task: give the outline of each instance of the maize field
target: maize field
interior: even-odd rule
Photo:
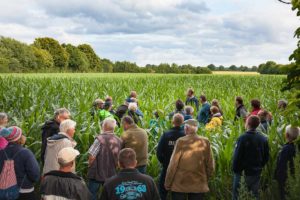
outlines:
[[[100,132],[99,121],[90,117],[90,109],[94,100],[99,97],[103,99],[108,95],[113,97],[113,103],[116,108],[124,102],[131,90],[137,90],[140,110],[145,114],[141,125],[149,134],[149,161],[147,169],[147,173],[157,180],[160,172],[160,165],[156,157],[156,146],[163,131],[172,125],[168,119],[165,126],[160,128],[158,135],[153,135],[149,122],[153,117],[153,111],[159,109],[163,110],[166,116],[175,109],[174,103],[178,99],[185,101],[187,88],[193,87],[197,97],[204,93],[208,100],[218,99],[224,114],[224,123],[221,131],[213,132],[206,132],[202,127],[197,133],[208,138],[212,144],[216,165],[216,170],[214,176],[210,181],[210,191],[207,195],[207,199],[231,199],[232,177],[231,162],[236,139],[244,130],[244,121],[234,122],[235,109],[234,105],[236,96],[243,96],[246,108],[250,109],[250,99],[255,98],[261,99],[262,107],[273,113],[273,123],[268,136],[271,150],[270,159],[263,172],[261,186],[261,199],[279,199],[276,193],[276,186],[273,176],[276,163],[276,158],[281,146],[284,142],[283,132],[278,128],[283,126],[286,122],[282,120],[277,109],[277,100],[287,97],[288,93],[282,93],[280,90],[284,76],[240,75],[224,75],[220,74],[206,75],[123,74],[1,74],[0,79],[0,112],[6,112],[10,117],[10,125],[20,126],[27,138],[26,146],[32,150],[39,161],[40,157],[41,137],[41,127],[46,120],[51,119],[56,108],[65,107],[71,111],[72,117],[77,123],[75,138],[78,144],[76,148],[81,152],[77,161],[77,173],[85,178],[87,170],[88,149],[94,140],[95,136]],[[122,134],[122,128],[115,130],[118,135]]]

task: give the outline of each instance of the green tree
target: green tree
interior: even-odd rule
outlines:
[[[53,69],[54,65],[53,57],[52,56],[49,52],[43,49],[40,49],[34,46],[32,46],[32,49],[34,54],[36,58],[36,64],[37,62],[38,69],[42,69],[47,70]]]
[[[69,55],[68,65],[69,69],[70,69],[73,71],[85,72],[89,71],[89,65],[90,67],[89,61],[86,55],[86,54],[79,50],[80,49],[70,44],[64,45],[66,44],[61,45],[64,47]]]
[[[108,59],[101,59],[101,61],[100,61],[103,72],[108,73],[112,73],[114,68],[114,64]]]
[[[37,67],[36,58],[31,48],[31,47],[26,44],[10,38],[0,37],[0,48],[1,58],[2,62],[7,63],[7,60],[9,60],[9,64],[8,65],[9,69],[18,72],[26,71],[37,70]]]
[[[214,64],[210,64],[206,67],[212,71],[216,70],[216,66]]]
[[[85,53],[86,56],[89,62],[90,66],[91,69],[98,72],[102,72],[101,64],[101,60],[100,59],[94,51],[92,47],[90,45],[86,44],[82,44],[78,46],[78,49],[84,53]]]
[[[64,48],[60,45],[58,41],[57,41],[52,38],[45,37],[43,38],[36,38],[33,44],[35,47],[46,50],[52,55],[55,67],[57,67],[61,70],[65,70],[67,68],[68,64],[68,54]]]

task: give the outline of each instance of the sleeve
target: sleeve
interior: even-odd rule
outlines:
[[[125,148],[126,142],[128,139],[128,134],[125,132],[127,131],[123,132],[123,134],[121,136],[122,144],[122,148]]]
[[[163,151],[164,153],[163,149],[165,145],[164,146],[165,141],[165,137],[164,139],[165,134],[164,133],[161,137],[157,147],[157,151],[156,154],[158,159],[160,163],[163,163],[164,161],[164,156]]]
[[[196,97],[195,99],[195,102],[196,110],[199,111],[199,101]]]
[[[204,116],[205,114],[205,123],[208,123],[210,115],[210,107],[211,106],[207,105],[205,111]]]
[[[165,182],[165,187],[168,191],[171,188],[174,177],[176,173],[179,161],[182,153],[180,149],[180,140],[177,140],[174,150],[171,157],[169,165],[167,171]]]
[[[104,185],[103,190],[101,194],[100,200],[109,200],[112,198],[109,198],[108,191],[107,192],[107,187],[108,186]]]
[[[25,159],[25,169],[27,178],[33,183],[37,182],[39,180],[40,176],[40,170],[39,165],[34,155],[30,150],[26,149],[26,154],[28,155],[24,157]]]
[[[51,136],[51,130],[49,129],[44,128],[46,129],[42,129],[42,138],[41,153],[41,161],[44,163],[46,149],[47,143],[47,138]]]
[[[152,190],[151,195],[152,193],[152,198],[150,199],[156,200],[160,200],[160,196],[156,185],[152,179]]]
[[[215,169],[215,161],[214,163],[213,153],[211,147],[210,142],[208,142],[208,151],[206,163],[206,169],[207,175],[209,178],[212,177],[213,174]]]
[[[84,181],[82,181],[82,189],[79,191],[77,191],[78,193],[79,200],[90,200],[92,199],[92,195],[89,190]]]
[[[267,138],[264,144],[264,153],[263,157],[264,155],[263,159],[264,157],[264,161],[263,165],[264,165],[268,162],[270,154],[269,146]]]
[[[98,139],[96,138],[94,142],[91,147],[90,147],[88,151],[89,155],[93,156],[91,157],[96,157],[98,154],[100,150],[100,143]]]
[[[240,174],[242,171],[241,161],[243,158],[243,147],[241,143],[242,143],[240,138],[239,138],[236,143],[235,152],[234,150],[233,165],[233,169],[234,173],[236,173]]]

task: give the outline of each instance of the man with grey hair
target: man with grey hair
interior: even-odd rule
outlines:
[[[198,121],[193,119],[190,119],[185,122],[185,126],[184,128],[186,136],[179,138],[176,143],[168,168],[166,177],[165,182],[165,189],[172,191],[172,199],[186,199],[187,196],[189,200],[195,199],[200,200],[204,198],[204,193],[209,192],[208,182],[214,171],[214,161],[211,148],[210,143],[208,139],[197,135],[198,127],[199,126]]]
[[[97,136],[94,142],[88,151],[89,155],[89,163],[88,174],[87,176],[89,180],[89,184],[88,186],[94,200],[98,199],[97,195],[100,188],[104,183],[107,179],[117,174],[118,155],[120,150],[122,146],[121,141],[114,133],[114,130],[117,125],[116,120],[112,118],[106,118],[102,124],[102,131],[104,132]]]
[[[47,147],[45,153],[45,163],[43,169],[43,175],[53,170],[57,170],[59,169],[59,165],[57,156],[59,151],[64,148],[67,147],[75,147],[77,143],[75,142],[73,138],[75,133],[76,123],[75,121],[69,119],[62,121],[59,128],[60,132],[47,139]],[[75,165],[74,163],[72,170],[72,172],[75,172]]]
[[[288,170],[291,170],[289,171],[292,177],[293,176],[295,172],[294,159],[296,155],[296,147],[295,142],[299,136],[300,132],[300,131],[299,127],[292,127],[291,125],[287,125],[285,133],[285,137],[287,142],[282,148],[282,149],[278,155],[276,168],[275,173],[275,179],[278,181],[279,187],[280,196],[282,200],[287,199],[285,198],[287,193],[286,188],[286,183],[288,176]],[[298,149],[300,150],[300,148],[298,145]]]
[[[42,127],[42,136],[41,155],[41,159],[43,164],[45,160],[45,152],[47,145],[47,138],[48,138],[56,134],[58,134],[59,130],[60,123],[64,121],[65,120],[70,118],[70,112],[68,109],[64,108],[60,108],[56,110],[55,110],[53,119],[46,121]]]

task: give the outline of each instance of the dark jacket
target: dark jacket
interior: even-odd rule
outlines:
[[[277,159],[277,163],[275,173],[275,179],[279,182],[283,184],[285,183],[288,176],[288,168],[289,168],[292,175],[294,172],[294,158],[296,154],[296,146],[293,144],[295,143],[288,143],[284,145],[281,151],[278,155]]]
[[[244,105],[240,105],[240,106],[236,108],[235,120],[238,120],[240,118],[246,119],[246,118],[248,114],[248,113]]]
[[[120,139],[112,133],[103,133],[97,137],[96,140],[98,140],[100,144],[100,150],[94,161],[89,168],[87,178],[95,180],[99,182],[103,182],[107,179],[117,174],[116,169],[118,162],[118,155],[122,145],[121,143],[122,143]]]
[[[128,109],[128,105],[122,104],[124,105],[119,106],[116,111],[115,115],[118,119],[117,118],[118,123],[119,123],[123,116],[127,113]]]
[[[134,120],[135,124],[139,124],[137,125],[141,124],[141,121],[138,114],[136,112],[129,110],[128,112],[128,116],[129,116]]]
[[[173,152],[176,141],[181,137],[185,136],[184,129],[181,127],[173,127],[162,135],[158,144],[157,151],[157,157],[160,162],[165,170],[168,166],[170,161],[171,156]]]
[[[0,150],[0,170],[2,171],[3,166],[6,159],[6,154],[11,160],[13,157],[14,163],[15,171],[17,179],[18,185],[20,187],[23,189],[29,189],[33,187],[35,182],[36,183],[39,179],[40,175],[40,171],[38,163],[34,155],[30,150],[23,147],[21,145],[15,144],[10,143],[4,150]]]
[[[47,145],[47,138],[48,138],[54,135],[59,133],[59,128],[60,124],[56,121],[53,118],[52,120],[46,121],[44,125],[42,127],[42,137],[41,154],[41,160],[44,164],[45,158],[45,153]]]
[[[269,147],[267,138],[260,133],[255,130],[250,130],[252,131],[247,131],[242,135],[238,138],[235,149],[234,153],[233,162],[233,169],[234,173],[240,174],[244,171],[246,176],[253,176],[260,175],[263,168],[269,159]]]
[[[103,192],[100,199],[103,200],[124,200],[122,199],[131,200],[159,200],[160,198],[155,183],[151,177],[140,173],[135,169],[122,169],[119,174],[109,179],[104,185]]]
[[[198,113],[199,109],[199,100],[194,96],[192,97],[187,97],[185,104],[186,105],[190,105],[195,107]]]
[[[46,198],[47,200],[47,196],[62,197],[67,199],[82,200],[87,200],[91,199],[91,194],[88,189],[82,178],[70,172],[69,173],[65,172],[57,171],[52,171],[48,173],[47,173],[41,183],[41,189],[40,187],[42,197]]]
[[[189,115],[185,115],[184,117],[184,121],[191,119],[193,119],[193,116]]]
[[[178,113],[183,115],[185,118],[185,111],[183,110],[175,110],[175,111],[169,114],[169,119],[172,119],[174,115]]]
[[[210,104],[207,102],[203,104],[198,114],[197,119],[200,123],[205,125],[206,124],[209,122],[210,118]]]

